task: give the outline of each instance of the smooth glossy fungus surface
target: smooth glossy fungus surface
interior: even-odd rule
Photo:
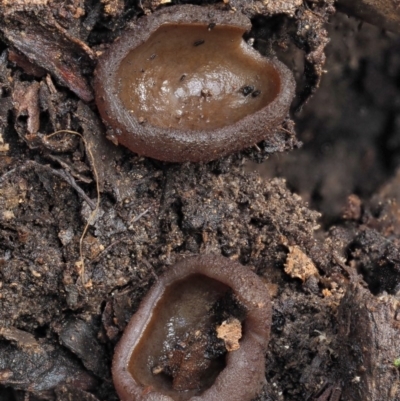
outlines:
[[[294,80],[290,71],[281,62],[263,57],[243,40],[243,34],[251,28],[250,21],[242,14],[225,12],[206,7],[190,6],[178,6],[167,8],[141,19],[134,29],[125,33],[99,61],[95,79],[96,101],[103,119],[112,131],[114,139],[137,153],[165,161],[208,161],[250,146],[268,137],[271,132],[287,115],[294,92]]]
[[[271,321],[271,303],[265,284],[247,268],[220,256],[200,256],[186,259],[174,266],[156,282],[129,323],[115,353],[113,363],[113,377],[115,386],[122,401],[172,401],[249,401],[259,392],[265,379],[265,351],[268,343]],[[234,320],[236,330],[240,319],[242,334],[238,347],[228,352],[215,336],[216,329],[222,322],[225,328]]]
[[[248,115],[260,110],[276,98],[280,87],[279,75],[274,67],[261,57],[254,57],[254,51],[243,42],[242,36],[244,32],[242,28],[230,26],[219,26],[209,29],[203,24],[164,24],[153,33],[145,43],[132,50],[121,63],[117,75],[118,82],[122,85],[119,94],[125,108],[132,111],[132,114],[154,126],[173,128],[184,130],[199,130],[220,128],[234,123]]]

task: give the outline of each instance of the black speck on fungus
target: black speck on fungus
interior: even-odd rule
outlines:
[[[115,352],[112,369],[114,383],[121,401],[249,401],[257,395],[265,380],[265,354],[269,339],[271,324],[271,304],[269,295],[265,285],[256,274],[238,263],[223,257],[208,255],[188,258],[177,264],[161,277],[151,289],[130,321]],[[241,321],[242,336],[237,350],[223,353],[217,351],[207,341],[216,323],[212,312],[224,303],[227,292],[231,293],[243,314],[226,320],[224,328],[231,323],[237,329],[238,317]]]
[[[250,20],[242,14],[216,10],[205,7],[188,5],[166,8],[139,20],[135,28],[125,33],[100,60],[95,75],[96,102],[103,120],[112,132],[116,140],[136,153],[161,160],[175,162],[196,161],[209,161],[253,145],[268,138],[287,115],[294,95],[295,84],[293,76],[289,69],[276,59],[270,59],[262,56],[243,40],[243,34],[251,28]],[[242,88],[256,88],[255,96],[247,96]]]

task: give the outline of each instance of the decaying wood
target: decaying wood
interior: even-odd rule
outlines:
[[[341,377],[343,390],[342,400],[394,401],[400,399],[400,386],[398,369],[394,361],[400,357],[399,343],[400,325],[400,301],[394,297],[383,295],[377,297],[371,294],[369,290],[353,282],[349,287],[339,307],[338,322],[338,347],[336,351],[338,355],[338,369],[337,374]]]

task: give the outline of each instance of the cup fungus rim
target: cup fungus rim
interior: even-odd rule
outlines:
[[[234,401],[238,400],[243,401],[249,400],[256,395],[265,379],[264,354],[268,345],[271,325],[272,307],[267,287],[255,273],[239,263],[218,255],[199,255],[185,258],[173,266],[156,281],[142,301],[138,310],[132,317],[124,331],[123,335],[115,350],[112,366],[113,380],[118,393],[122,401],[143,400],[158,400],[153,396],[160,396],[160,401],[173,401],[171,397],[152,390],[148,396],[143,394],[144,386],[136,381],[128,370],[129,363],[135,348],[141,341],[146,329],[152,320],[155,308],[169,286],[176,282],[197,274],[203,275],[216,280],[230,287],[239,301],[247,310],[245,320],[245,332],[240,342],[241,346],[238,350],[228,353],[226,357],[226,367],[220,372],[213,385],[204,391],[201,395],[192,397],[188,400],[205,401],[220,399]],[[245,376],[244,369],[249,368],[249,364],[253,370],[250,382],[254,389],[244,389],[245,385],[235,385],[241,381],[237,369]],[[235,396],[232,395],[232,386],[235,386]],[[251,358],[250,364],[246,358]],[[250,391],[251,397],[246,396]]]
[[[169,162],[204,161],[211,161],[251,146],[273,135],[273,129],[287,117],[295,91],[295,83],[293,75],[287,66],[275,58],[268,58],[263,56],[249,45],[247,51],[260,60],[267,60],[279,77],[279,87],[275,99],[259,110],[246,116],[235,122],[219,128],[200,130],[165,128],[141,121],[126,109],[118,95],[117,82],[118,67],[131,50],[146,42],[155,31],[163,25],[169,23],[186,25],[191,23],[205,25],[213,24],[237,27],[243,29],[243,34],[251,29],[251,22],[245,15],[239,12],[232,13],[216,9],[209,6],[181,5],[166,7],[148,16],[140,18],[134,28],[124,33],[100,58],[95,73],[94,81],[96,102],[103,120],[110,129],[109,137],[116,143],[121,143],[138,154]]]

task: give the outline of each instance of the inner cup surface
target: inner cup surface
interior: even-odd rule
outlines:
[[[201,375],[197,388],[192,388],[186,391],[178,391],[173,388],[172,379],[163,373],[154,373],[154,369],[164,357],[177,350],[187,338],[187,333],[199,332],[199,336],[206,334],[215,326],[211,312],[212,306],[230,289],[225,284],[203,275],[195,274],[170,285],[155,306],[152,318],[142,336],[131,355],[128,370],[135,380],[145,388],[151,388],[163,394],[168,395],[176,401],[184,401],[193,396],[200,394],[211,386],[218,375],[225,367],[225,358],[213,359]],[[207,356],[202,354],[197,363],[202,364]],[[191,357],[190,353],[185,356]]]
[[[280,89],[280,79],[275,67],[269,60],[261,56],[242,39],[244,30],[238,27],[221,25],[213,27],[203,24],[163,24],[151,35],[147,41],[130,51],[120,64],[117,74],[118,94],[124,106],[138,121],[145,121],[154,126],[186,130],[210,130],[220,128],[235,123],[244,117],[265,107],[275,99]]]

